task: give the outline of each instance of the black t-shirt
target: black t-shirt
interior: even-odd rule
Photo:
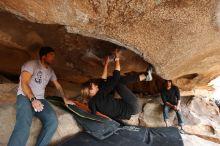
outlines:
[[[105,81],[106,80],[101,80],[99,83],[99,90],[96,94],[95,96],[90,99],[88,104],[92,114],[96,114],[97,110],[98,111],[110,117],[110,118],[129,119],[131,114],[127,104],[120,99],[116,99],[114,98],[114,94],[115,88],[117,84],[120,79],[120,71],[115,70],[113,73],[113,76],[109,78]]]
[[[167,90],[166,88],[163,88],[161,92],[161,96],[164,103],[164,105],[167,101],[168,102],[174,105],[177,105],[177,101],[180,100],[180,95],[179,88],[176,86],[172,86],[171,89]]]

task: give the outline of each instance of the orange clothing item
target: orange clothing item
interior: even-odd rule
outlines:
[[[90,112],[91,112],[91,111],[88,106],[84,104],[77,101],[75,101],[73,102],[77,105],[76,106],[85,111]],[[110,119],[109,118],[109,117],[99,112],[96,112],[96,115],[98,115],[102,117]]]

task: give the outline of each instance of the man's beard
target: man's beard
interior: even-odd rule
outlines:
[[[45,60],[44,59],[44,63],[49,66],[51,65],[51,63]]]

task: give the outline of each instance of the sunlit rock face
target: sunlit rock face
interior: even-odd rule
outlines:
[[[40,47],[44,45],[53,47],[56,51],[56,60],[53,65],[53,67],[57,75],[59,80],[79,84],[93,78],[100,78],[103,68],[103,59],[108,55],[112,56],[112,52],[117,48],[122,49],[121,66],[121,71],[122,75],[129,72],[136,73],[140,73],[145,72],[148,64],[141,56],[130,50],[112,43],[94,38],[82,36],[81,35],[68,33],[63,26],[57,25],[32,23],[17,17],[16,16],[6,12],[0,12],[0,22],[1,20],[0,31],[1,36],[0,39],[0,66],[1,64],[0,73],[7,75],[8,74],[13,75],[18,77],[20,73],[20,69],[23,63],[29,60],[38,58],[38,52]],[[132,85],[133,89],[138,92],[148,92],[151,94],[159,93],[163,80],[161,77],[155,74],[155,78],[153,82],[144,82]],[[111,75],[115,65],[111,63],[109,67],[109,75]],[[114,58],[111,58],[112,62]]]
[[[95,0],[83,1],[59,1],[57,0],[52,2],[48,0],[44,1],[24,0],[16,1],[12,0],[0,1],[0,8],[4,10],[26,19],[31,22],[46,24],[51,24],[46,26],[48,30],[52,30],[49,38],[45,33],[47,40],[40,35],[33,32],[28,35],[28,41],[34,43],[37,47],[33,40],[37,39],[39,43],[54,45],[64,39],[72,42],[71,39],[67,39],[66,36],[61,34],[64,30],[73,33],[109,41],[127,48],[138,54],[148,62],[154,65],[159,76],[168,79],[178,79],[179,86],[186,86],[182,84],[188,83],[190,87],[199,86],[204,86],[213,78],[219,74],[220,70],[219,64],[220,58],[220,35],[218,26],[219,20],[219,12],[218,1],[212,0],[206,0],[199,2],[190,0],[182,1],[167,1],[163,0],[159,1],[154,0],[150,1],[99,1]],[[63,49],[64,54],[68,52],[69,46],[57,46]],[[14,47],[17,45],[19,46],[22,41],[24,43],[25,33],[20,39],[19,44],[13,43]],[[70,56],[68,61],[72,61],[75,56]],[[189,79],[187,75],[198,75]],[[60,35],[58,40],[53,36]],[[40,32],[45,28],[41,27]],[[7,34],[4,33],[7,41]],[[86,71],[84,71],[77,74],[82,74]],[[76,74],[80,70],[75,70]],[[22,30],[20,26],[18,30]],[[69,54],[73,54],[74,50]],[[49,40],[52,44],[48,43]]]
[[[1,65],[0,72],[10,74],[19,75],[21,66],[25,61],[38,58],[38,54],[39,48],[43,45],[49,46],[53,47],[56,51],[56,60],[53,66],[59,78],[66,81],[80,83],[85,81],[90,78],[97,78],[101,76],[103,65],[103,58],[108,55],[112,55],[112,52],[117,48],[122,49],[122,55],[121,59],[122,67],[122,73],[132,71],[138,72],[142,72],[146,70],[147,63],[139,56],[133,52],[129,50],[106,41],[95,39],[88,37],[84,37],[80,35],[75,34],[67,33],[64,27],[59,25],[51,25],[39,24],[26,21],[16,17],[14,15],[4,12],[0,12],[0,55]],[[113,62],[110,66],[109,73],[113,71]]]

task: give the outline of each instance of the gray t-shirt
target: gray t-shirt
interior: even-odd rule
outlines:
[[[44,99],[45,90],[46,86],[50,80],[51,81],[57,80],[57,78],[52,68],[48,67],[48,68],[43,67],[43,66],[40,61],[41,60],[31,60],[33,61],[29,61],[24,64],[21,69],[21,72],[26,71],[32,74],[32,76],[29,85],[34,95],[37,99]],[[19,95],[21,94],[25,96],[25,95],[21,87],[21,75],[20,77],[19,87],[18,90],[17,95]]]

